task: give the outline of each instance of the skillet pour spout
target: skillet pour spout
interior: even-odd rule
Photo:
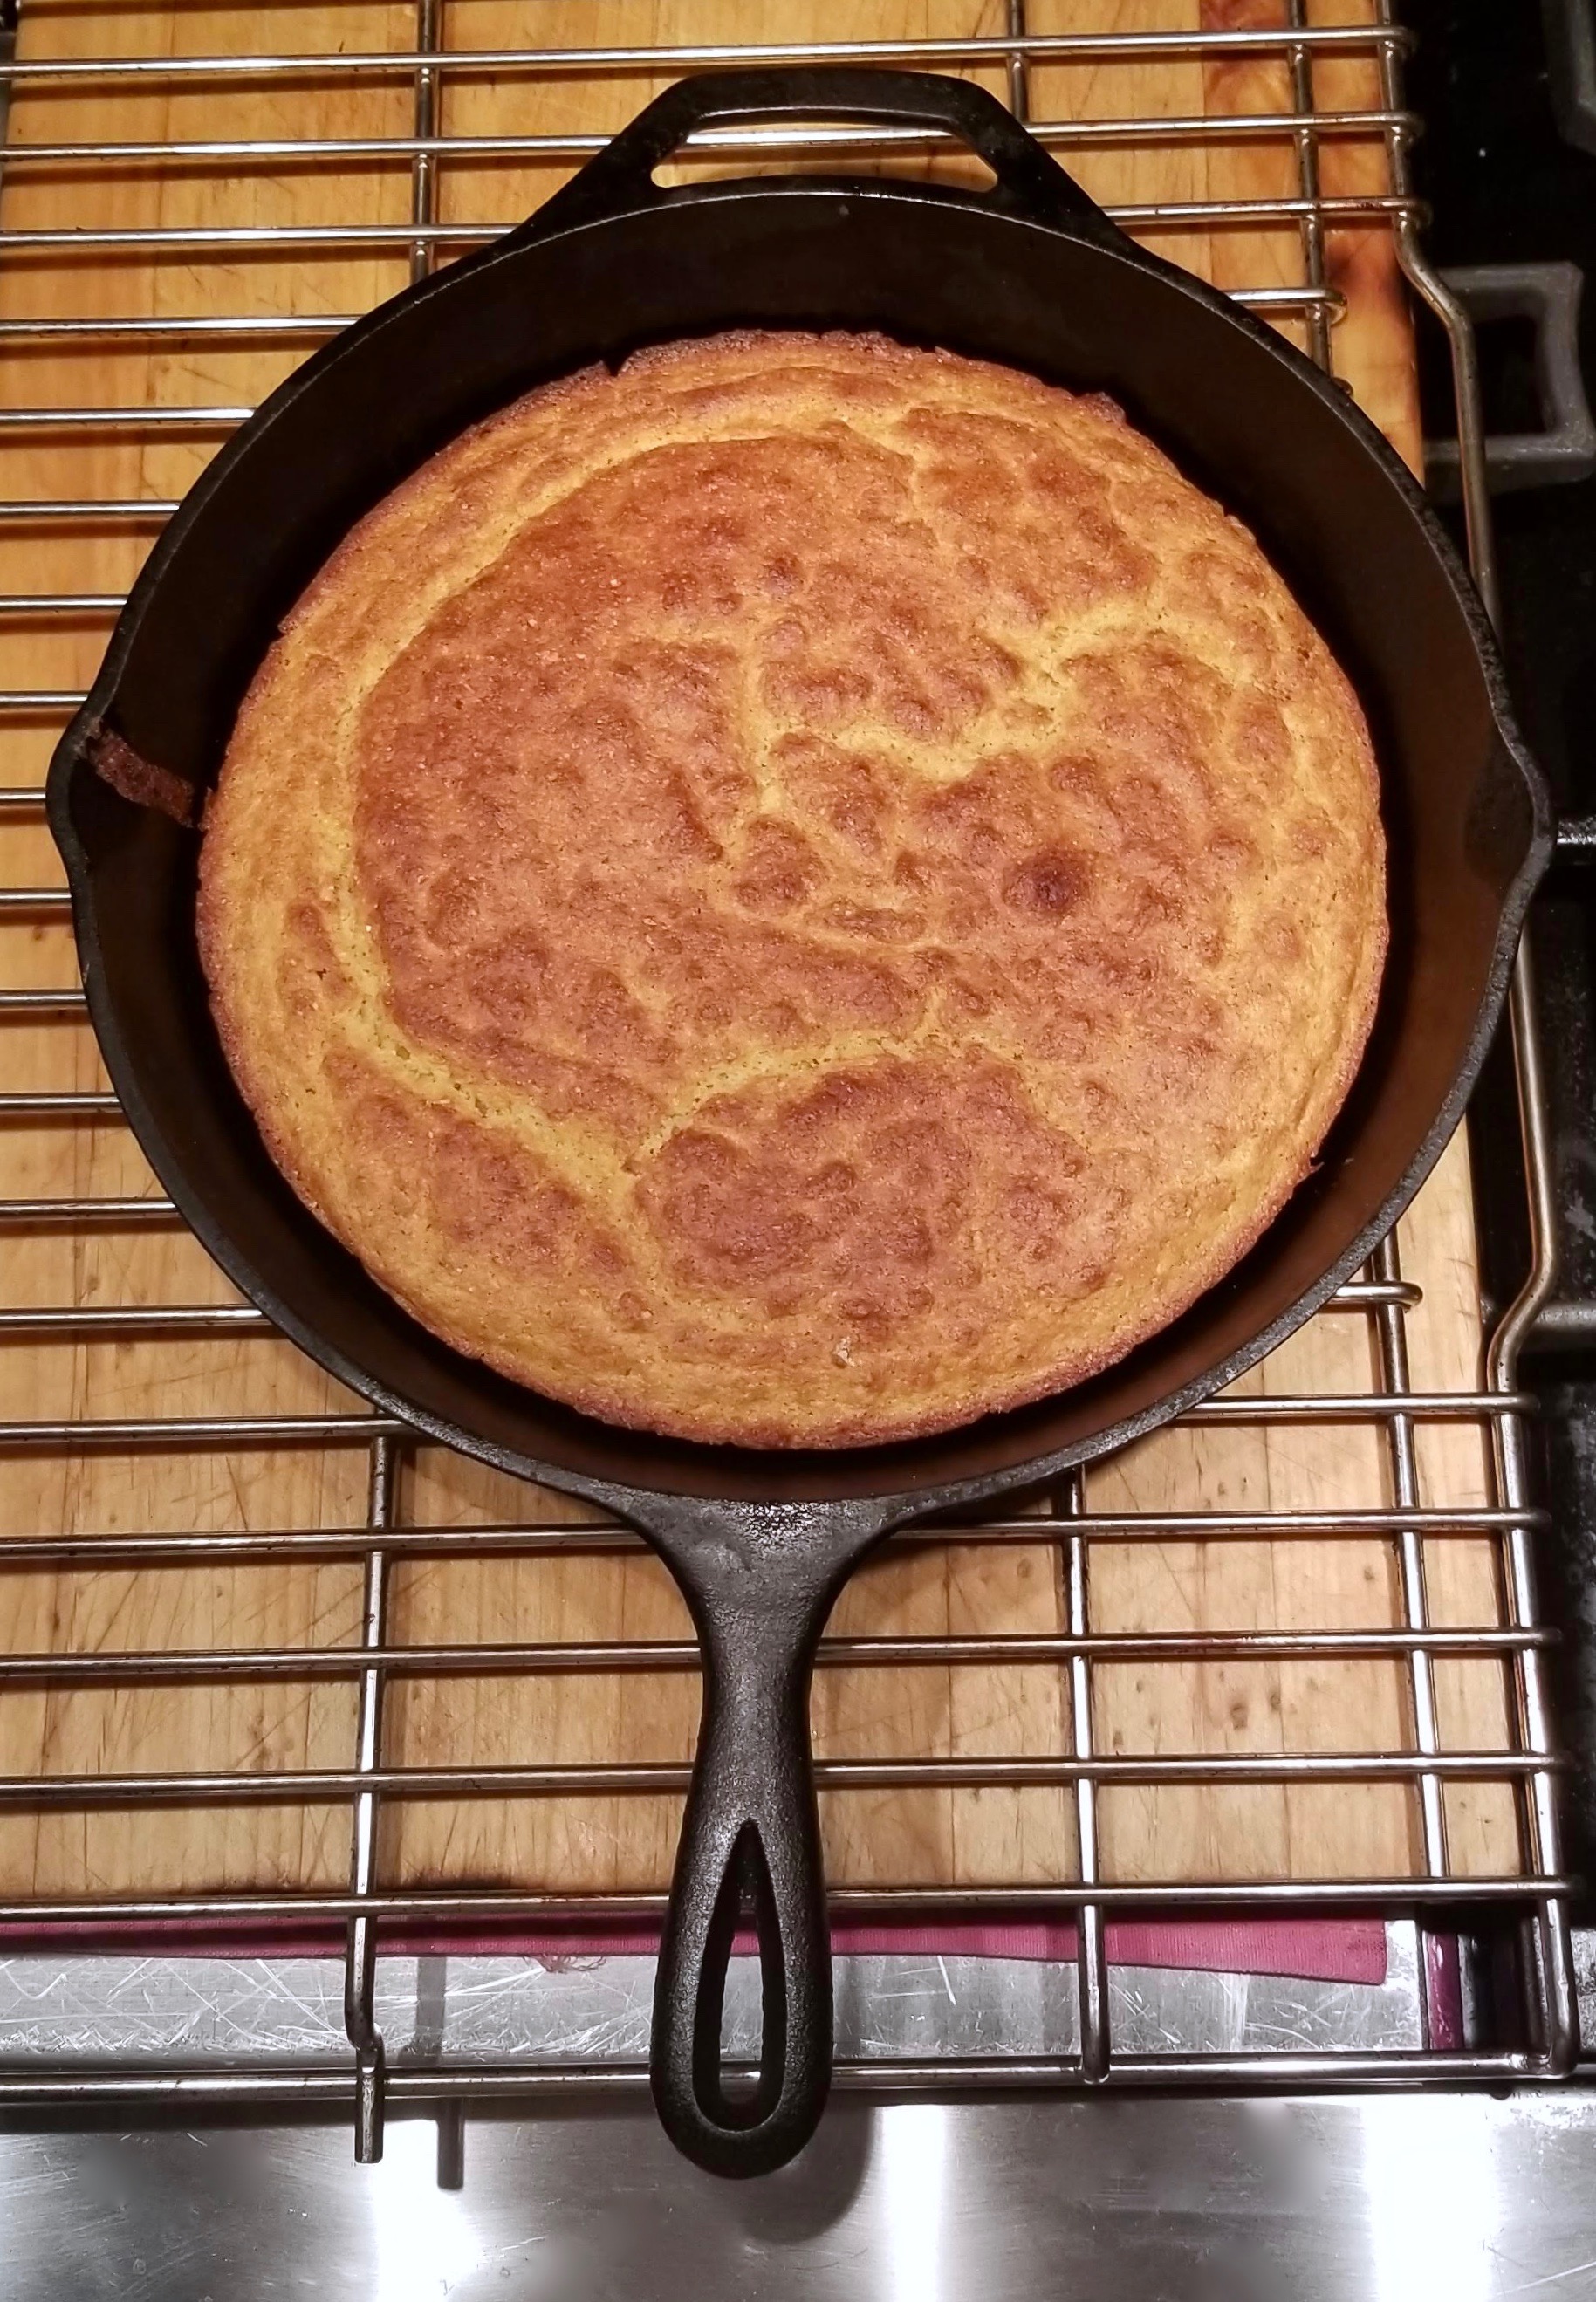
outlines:
[[[662,2119],[687,2155],[725,2174],[767,2172],[801,2148],[823,2105],[830,2065],[830,1971],[805,1710],[816,1640],[851,1566],[891,1525],[1039,1488],[1211,1396],[1284,1340],[1354,1273],[1416,1191],[1454,1131],[1498,1022],[1525,912],[1551,851],[1547,794],[1515,730],[1488,622],[1449,541],[1403,465],[1332,379],[1220,294],[1123,237],[994,98],[968,82],[899,72],[808,69],[705,74],[671,87],[525,225],[394,298],[334,340],[275,391],[205,473],[164,533],[131,593],[97,679],[51,761],[48,818],[67,869],[88,1011],[129,1124],[172,1201],[239,1290],[337,1379],[424,1436],[615,1511],[650,1538],[682,1584],[705,1651],[703,1729],[659,1974],[652,2073]],[[246,690],[287,612],[357,520],[463,428],[534,387],[666,340],[775,327],[877,331],[1111,395],[1187,474],[1251,528],[1353,680],[1375,738],[1389,861],[1390,947],[1378,1015],[1357,1081],[1312,1175],[1231,1276],[1117,1366],[1041,1404],[899,1446],[787,1455],[695,1445],[601,1424],[493,1374],[423,1329],[332,1240],[276,1171],[233,1081],[213,1024],[193,928],[197,841],[193,825],[99,772],[107,732],[155,774],[149,789],[210,789]],[[777,175],[659,188],[653,172],[696,129],[752,120],[850,120],[937,130],[979,153],[995,180],[985,193],[912,179]],[[765,2045],[752,2098],[720,2070],[726,1957],[744,1905],[760,1938]]]

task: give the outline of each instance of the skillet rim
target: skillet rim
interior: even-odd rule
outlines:
[[[571,203],[581,176],[531,218],[466,259],[402,291],[333,339],[280,384],[206,468],[166,525],[133,586],[90,690],[55,747],[46,778],[46,818],[66,868],[82,976],[91,1021],[131,1129],[181,1214],[217,1263],[290,1339],[349,1389],[423,1434],[508,1472],[600,1502],[641,1522],[651,1499],[729,1504],[743,1501],[746,1479],[733,1492],[713,1474],[716,1463],[768,1466],[770,1490],[859,1512],[878,1526],[1040,1484],[1153,1431],[1224,1387],[1292,1334],[1365,1259],[1415,1195],[1457,1126],[1502,1012],[1524,918],[1553,850],[1549,793],[1515,725],[1502,664],[1485,610],[1432,507],[1390,444],[1332,378],[1227,297],[1134,242],[1099,215],[1063,207],[1044,215],[995,195],[906,179],[806,175],[724,179],[668,189],[638,187],[629,202],[587,214]],[[649,1485],[592,1474],[485,1437],[405,1396],[362,1366],[284,1303],[195,1189],[145,1099],[116,1015],[99,934],[94,865],[78,833],[72,808],[94,741],[107,722],[146,612],[192,528],[275,421],[357,349],[421,306],[527,252],[661,211],[753,198],[843,199],[958,208],[998,225],[1064,239],[1146,273],[1251,342],[1313,393],[1373,460],[1417,525],[1461,618],[1499,742],[1524,786],[1531,822],[1523,859],[1501,900],[1484,990],[1457,1072],[1411,1160],[1378,1209],[1329,1269],[1272,1321],[1215,1365],[1130,1415],[1059,1448],[990,1470],[903,1485],[902,1458],[928,1454],[980,1424],[877,1449],[800,1450],[733,1449],[685,1441],[668,1442],[687,1467],[702,1464],[707,1478]],[[595,1417],[578,1418],[596,1432],[621,1440],[639,1438]],[[894,1474],[870,1479],[871,1458],[891,1452]],[[842,1472],[811,1494],[817,1466]]]

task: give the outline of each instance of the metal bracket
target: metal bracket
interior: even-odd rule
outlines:
[[[1535,370],[1545,428],[1533,433],[1487,436],[1485,447],[1488,483],[1494,493],[1585,479],[1596,471],[1596,424],[1588,403],[1579,359],[1578,318],[1584,276],[1578,266],[1562,259],[1451,268],[1440,275],[1475,323],[1525,316],[1536,323]],[[1426,482],[1433,491],[1453,500],[1460,491],[1458,442],[1449,440],[1425,442]]]

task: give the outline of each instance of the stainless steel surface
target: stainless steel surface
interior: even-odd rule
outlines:
[[[977,2104],[839,2102],[801,2162],[761,2184],[720,2185],[676,2161],[643,2105],[510,2123],[468,2117],[460,2130],[425,2119],[394,2121],[382,2164],[351,2165],[345,2136],[313,2127],[0,2136],[0,2212],[6,2226],[6,2302],[95,2297],[108,2302],[1590,2302],[1596,2290],[1590,2170],[1596,2160],[1596,2095],[1582,2088],[1402,2098],[1038,2100]]]
[[[410,226],[382,223],[110,227],[38,227],[8,232],[7,244],[34,252],[69,245],[95,250],[186,248],[356,248],[411,243],[466,249],[494,237],[494,226],[465,223]],[[191,145],[180,139],[157,148],[164,158],[223,157],[517,157],[576,164],[597,155],[609,139],[604,133],[551,133],[498,137],[261,139]],[[703,129],[684,139],[683,153],[723,160],[825,153],[844,160],[889,155],[918,159],[950,148],[947,135],[935,129],[836,126],[802,130]],[[1329,136],[1352,138],[1415,129],[1415,116],[1398,110],[1240,112],[1225,117],[1160,115],[1159,140],[1189,143]],[[1229,219],[1325,221],[1321,202],[1308,195],[1301,198],[1113,205],[1106,212],[1130,228],[1155,222],[1164,230]],[[1147,141],[1146,120],[1131,117],[1029,122],[1036,140],[1054,152],[1142,145]],[[12,147],[27,164],[65,158],[115,165],[147,158],[147,147],[88,143]],[[1393,211],[1389,198],[1346,197],[1331,204],[1341,219]],[[1312,286],[1254,291],[1279,298],[1313,298]],[[439,63],[458,63],[458,51]]]
[[[412,1439],[416,1433],[395,1417],[334,1413],[318,1416],[241,1416],[222,1418],[184,1417],[88,1418],[77,1421],[0,1421],[0,1447],[39,1446],[53,1449],[147,1443],[229,1446],[314,1440],[364,1445],[381,1436]],[[1516,1418],[1536,1408],[1532,1393],[1459,1390],[1455,1392],[1315,1394],[1220,1397],[1189,1410],[1177,1419],[1180,1424],[1381,1422],[1396,1414],[1443,1421],[1474,1422],[1492,1417]],[[121,1109],[110,1093],[0,1094],[0,1115],[50,1121],[89,1118],[113,1122]],[[1283,1525],[1320,1535],[1361,1521],[1365,1530],[1375,1523],[1399,1527],[1407,1514],[1350,1510],[1341,1513],[1271,1512],[1254,1515],[1254,1533],[1271,1534]],[[1430,1514],[1436,1533],[1493,1524],[1488,1508],[1469,1506]],[[1037,1524],[1030,1520],[1007,1539],[1035,1543]],[[1532,1525],[1538,1515],[1525,1503],[1515,1512]],[[1093,1515],[1094,1539],[1110,1519]],[[976,1539],[972,1528],[960,1527],[957,1541]]]
[[[1294,135],[1298,182],[1304,210],[1300,227],[1306,282],[1315,299],[1306,311],[1307,347],[1311,357],[1323,368],[1331,365],[1329,331],[1331,313],[1323,300],[1327,289],[1324,231],[1320,180],[1318,139],[1320,130],[1315,113],[1313,73],[1315,52],[1308,33],[1306,0],[1288,0],[1287,17],[1291,29],[1297,35],[1289,50],[1293,100],[1298,121]],[[1402,116],[1393,105],[1387,118],[1393,124]]]
[[[1126,1914],[1388,1911],[1497,1904],[1521,1907],[1537,1891],[1565,1897],[1575,1883],[1566,1877],[1480,1874],[1457,1879],[1382,1878],[1080,1884],[833,1887],[832,1912],[920,1920],[1013,1911],[1017,1905],[1035,1913],[1072,1911],[1093,1903]],[[298,1888],[279,1891],[232,1888],[206,1895],[98,1895],[91,1901],[37,1898],[0,1902],[0,1926],[81,1929],[86,1926],[117,1933],[145,1922],[288,1920],[349,1917],[367,1909],[396,1922],[425,1920],[466,1923],[489,1917],[542,1921],[553,1918],[661,1916],[663,1894],[614,1892],[600,1895],[516,1887],[378,1888],[365,1895]]]
[[[335,80],[349,75],[414,75],[422,71],[462,73],[676,74],[722,65],[895,63],[930,71],[962,63],[1011,61],[1113,63],[1281,54],[1306,48],[1315,52],[1402,53],[1412,44],[1408,33],[1383,21],[1373,26],[1182,31],[1035,33],[1023,30],[964,38],[757,42],[616,46],[537,46],[508,49],[462,46],[441,56],[430,42],[413,51],[155,56],[6,63],[0,64],[0,83],[32,80],[200,79],[209,82],[285,77]]]
[[[1111,2056],[1108,1976],[1104,1903],[1095,1898],[1081,1904],[1078,1923],[1078,2047],[1082,2078],[1089,2084],[1101,2084],[1107,2075]],[[1071,1659],[1071,1709],[1076,1761],[1079,1769],[1076,1799],[1078,1866],[1082,1888],[1094,1890],[1100,1885],[1096,1780],[1089,1769],[1093,1756],[1093,1726],[1089,1659],[1079,1643]],[[1079,1527],[1085,1507],[1084,1480],[1078,1471],[1069,1478],[1061,1498],[1060,1516],[1072,1523],[1064,1550],[1070,1634],[1078,1643],[1085,1637],[1088,1616],[1088,1557],[1087,1542]]]
[[[379,1767],[365,1738],[355,1768],[64,1773],[0,1777],[0,1806],[74,1811],[154,1800],[190,1806],[253,1802],[319,1804],[353,1798],[358,1828],[375,1794],[427,1799],[489,1796],[641,1795],[686,1792],[692,1770],[687,1761],[598,1761],[535,1765]],[[1558,1769],[1559,1760],[1526,1752],[1450,1752],[1432,1757],[1404,1752],[1102,1756],[1066,1758],[926,1758],[817,1761],[813,1773],[820,1790],[1079,1785],[1417,1781],[1431,1774],[1449,1780],[1514,1782]],[[371,1890],[367,1866],[357,1865],[355,1895]],[[1028,1902],[1029,1887],[1011,1886],[1011,1898]],[[369,1668],[362,1676],[362,1689],[381,1673]],[[1076,1734],[1089,1745],[1089,1729],[1083,1719]]]
[[[383,1675],[369,1656],[385,1644],[389,1558],[379,1540],[365,1553],[361,1642],[367,1661],[359,1677],[357,1734],[357,1786],[353,1807],[350,1886],[357,1908],[349,1923],[345,1980],[345,2029],[357,2059],[356,2157],[362,2163],[381,2156],[385,2069],[384,2040],[375,2021],[376,1926],[367,1903],[376,1880],[377,1777],[382,1730]],[[373,1442],[368,1493],[368,1525],[378,1537],[395,1516],[396,1443],[383,1437]]]
[[[1314,2046],[1267,2053],[1115,2054],[1110,2076],[1117,2090],[1153,2095],[1182,2089],[1245,2088],[1280,2095],[1517,2085],[1545,2079],[1544,2056],[1531,2049],[1478,2052],[1327,2050]],[[42,2113],[207,2115],[215,2111],[336,2111],[349,2118],[357,2107],[357,2077],[352,2069],[307,2063],[220,2071],[206,2067],[27,2071],[0,2073],[0,2111],[29,2115]],[[446,2104],[508,2110],[556,2101],[574,2114],[595,2105],[647,2095],[647,2072],[631,2062],[571,2063],[542,2055],[528,2062],[391,2069],[385,2083],[391,2110],[431,2109]],[[1020,2096],[1069,2089],[1078,2063],[1060,2056],[904,2056],[838,2061],[834,2069],[834,2098],[851,2094],[945,2099]],[[755,2075],[747,2066],[727,2062],[733,2074]]]
[[[1390,1245],[1335,1307],[1372,1323],[1379,1381],[1348,1395],[1221,1399],[1193,1412],[1193,1425],[1358,1424],[1383,1432],[1392,1500],[1384,1509],[1085,1515],[1079,1480],[1055,1500],[1069,1632],[1054,1636],[829,1641],[821,1665],[1048,1659],[1069,1670],[1075,1724],[1069,1758],[830,1765],[830,1784],[1072,1783],[1081,1851],[1080,1881],[1023,1890],[1029,1906],[1079,1917],[1076,1966],[987,1972],[992,1962],[845,1962],[840,1998],[843,2089],[1224,2083],[1318,2085],[1506,2079],[1566,2071],[1575,2051],[1575,1991],[1555,1804],[1556,1757],[1533,1577],[1517,1348],[1556,1278],[1544,1105],[1528,959],[1514,1001],[1535,1260],[1475,1390],[1412,1389],[1404,1318],[1419,1299]],[[291,2102],[354,2117],[361,2155],[381,2152],[383,2107],[637,2088],[647,1961],[562,1974],[527,1997],[525,1962],[379,1958],[377,1922],[658,1914],[659,1898],[391,1887],[382,1879],[377,1823],[384,1798],[673,1786],[679,1767],[398,1769],[382,1754],[382,1684],[392,1676],[693,1668],[682,1642],[394,1648],[385,1625],[387,1575],[397,1558],[617,1550],[636,1538],[601,1525],[413,1530],[394,1523],[402,1425],[375,1415],[334,1414],[0,1423],[0,1451],[357,1446],[372,1458],[366,1526],[220,1533],[49,1534],[0,1540],[0,1571],[246,1560],[361,1562],[365,1600],[357,1646],[19,1656],[0,1661],[0,1687],[348,1677],[359,1690],[350,1765],[304,1773],[128,1775],[0,1781],[0,1806],[81,1810],[116,1800],[349,1802],[349,1888],[0,1903],[0,1924],[88,1926],[46,1978],[18,1961],[0,1967],[0,2102],[13,2109]],[[1410,181],[1398,28],[1309,26],[1300,0],[1280,29],[1037,36],[1011,0],[1004,34],[962,40],[440,52],[436,0],[417,0],[414,48],[385,55],[135,57],[11,66],[0,80],[155,89],[271,82],[290,121],[296,84],[383,77],[415,87],[409,136],[31,144],[5,164],[117,172],[179,155],[248,171],[285,156],[404,169],[412,197],[398,223],[33,231],[0,235],[0,257],[120,251],[214,280],[217,308],[193,318],[99,314],[0,321],[0,344],[315,343],[343,320],[230,312],[237,257],[252,250],[405,250],[412,276],[488,235],[487,223],[438,221],[438,179],[451,157],[585,157],[602,135],[450,137],[439,88],[465,74],[559,73],[591,83],[753,59],[999,64],[1023,114],[1031,64],[1066,57],[1104,71],[1162,57],[1283,59],[1291,105],[1264,114],[1029,123],[1054,149],[1273,139],[1295,153],[1296,189],[1272,197],[1131,203],[1112,212],[1133,231],[1283,223],[1301,237],[1303,284],[1240,287],[1256,310],[1297,317],[1328,366],[1341,300],[1329,278],[1326,231],[1350,223],[1389,231],[1413,287],[1449,329],[1457,386],[1462,483],[1480,588],[1496,607],[1474,350],[1466,315],[1424,260]],[[996,2294],[1021,2255],[1035,2184],[1064,2277],[1111,2262],[1126,2231],[1197,2275],[1167,2215],[1175,2198],[1231,2195],[1242,2140],[1286,2133],[1286,2110],[1143,2102],[1146,2195],[1107,2214],[1082,2169],[1100,2169],[1124,2111],[1050,2104],[839,2111],[802,2167],[765,2189],[811,2235],[802,2291]],[[1422,1822],[1422,1877],[1118,1885],[1097,1877],[1096,1792],[1101,1782],[1375,1780],[1409,1785]],[[1224,1758],[1103,1753],[1092,1746],[1092,1669],[1102,1662],[1387,1654],[1405,1663],[1413,1718],[1404,1747],[1364,1755]],[[1382,1630],[1105,1636],[1092,1628],[1095,1547],[1185,1539],[1369,1541],[1395,1544],[1401,1619]],[[1420,2265],[1460,2264],[1452,2183],[1433,2154],[1434,2203],[1382,2157],[1400,2136],[1454,2138],[1460,2167],[1517,2166],[1540,2146],[1497,2104],[1351,2105],[1288,2113],[1371,2154],[1356,2241],[1293,2256],[1306,2293],[1430,2291]],[[1108,1912],[1355,1909],[1382,1914],[1399,1953],[1383,1993],[1155,1973],[1107,1963]],[[483,2290],[561,2291],[570,2261],[662,2291],[676,2273],[639,2233],[666,2205],[642,2204],[609,2256],[568,2185],[592,2141],[582,2120],[469,2133],[466,2186],[504,2174],[527,2235],[459,2258]],[[1432,2052],[1413,1911],[1441,1926],[1462,1900],[1533,1919],[1535,2039],[1525,2048]],[[298,2189],[354,2218],[331,2248],[305,2251],[311,2290],[370,2292],[343,2240],[363,2232],[383,2292],[430,2291],[422,2191],[366,2169],[337,2194],[322,2169],[348,2152],[347,2135],[272,2141],[290,2173],[259,2209],[272,2217]],[[169,1918],[344,1924],[344,1962],[208,1962],[93,1956],[93,1932]],[[123,1304],[0,1308],[0,1345],[273,1332],[248,1307]],[[1441,1784],[1464,1777],[1512,1785],[1521,1807],[1525,1874],[1458,1880],[1449,1873]],[[1516,1748],[1474,1753],[1440,1748],[1432,1665],[1461,1655],[1495,1661],[1514,1684]],[[1486,1536],[1499,1546],[1505,1606],[1496,1626],[1432,1628],[1423,1572],[1429,1544]],[[0,413],[5,431],[60,433],[66,447],[113,433],[226,432],[243,407],[95,404]],[[1491,1434],[1497,1488],[1490,1507],[1427,1509],[1419,1498],[1415,1427],[1444,1419]],[[694,139],[707,156],[932,149],[934,137],[837,128],[791,134],[739,127]],[[0,1200],[0,1231],[145,1226],[173,1220],[160,1199]],[[0,523],[159,525],[172,502],[80,493],[0,504]],[[685,2214],[673,2225],[715,2251],[696,2290],[753,2292],[778,2247]],[[1390,193],[1324,196],[1319,139],[1377,133],[1388,146]],[[187,2272],[151,2243],[133,2273],[85,2225],[80,2267],[107,2291],[188,2293]],[[1012,1887],[839,1893],[839,1911],[974,1913],[1012,1905]],[[634,2202],[683,2198],[687,2176],[637,2112],[622,2113]],[[1,1090],[0,1123],[38,1128],[114,1118],[107,1094]],[[1378,106],[1315,110],[1314,60],[1348,53],[1378,60]],[[0,597],[0,618],[111,618],[117,597],[42,592]],[[0,989],[0,1023],[80,1021],[79,993]],[[64,2145],[13,2142],[25,2294],[30,2190]],[[77,697],[45,688],[0,691],[0,715],[65,716]],[[0,892],[0,915],[16,926],[61,916],[55,889]],[[956,1530],[959,1542],[1036,1542],[1047,1522],[1028,1517]],[[1485,2254],[1448,2293],[1502,2292]],[[38,792],[0,791],[0,816],[36,819]],[[1566,2282],[1555,2215],[1533,2240]],[[231,2295],[255,2290],[237,2263],[207,2273]],[[1482,2232],[1493,2207],[1481,2188],[1466,2203]],[[1304,2197],[1300,2230],[1318,2231],[1323,2202]],[[100,2025],[70,2026],[97,1992]],[[291,2245],[270,2274],[297,2277]],[[112,2143],[74,2163],[112,2164]]]
[[[1314,1511],[1310,1510],[1096,1513],[1088,1522],[1092,1539],[1120,1543],[1178,1540],[1360,1540],[1400,1533],[1406,1525],[1439,1537],[1461,1524],[1477,1536],[1541,1523],[1539,1512],[1483,1508],[1466,1512],[1451,1509]],[[352,1527],[111,1534],[67,1533],[0,1538],[0,1566],[176,1562],[197,1558],[362,1558],[374,1542],[373,1530]],[[641,1550],[641,1538],[629,1529],[601,1524],[532,1524],[497,1526],[389,1528],[382,1532],[382,1548],[415,1556],[605,1553]],[[995,1543],[1037,1544],[1037,1521],[1029,1518],[974,1522],[937,1533],[905,1532],[893,1540],[904,1545],[956,1540],[961,1547]],[[299,1437],[335,1436],[360,1439],[369,1418],[274,1418],[270,1428]],[[1510,1634],[1517,1643],[1546,1640],[1545,1631],[1528,1629]],[[238,1423],[206,1423],[204,1432],[237,1435]],[[822,1660],[835,1651],[829,1639],[820,1646]],[[258,1425],[244,1424],[246,1437]]]
[[[55,1954],[0,1958],[0,2060],[10,2071],[95,2061],[136,2071],[144,2062],[239,2064],[307,2058],[337,2069],[346,2063],[342,1959],[153,1954],[136,1958]],[[369,2013],[395,2065],[604,2061],[643,2066],[656,1962],[649,1956],[449,1954],[378,1958]],[[1416,2050],[1424,2041],[1416,1926],[1405,1920],[1388,1926],[1385,1980],[1366,1984],[1114,1965],[1105,2001],[1121,2052],[1193,2054],[1320,2049],[1339,2054]],[[836,2046],[842,2058],[1069,2056],[1079,2051],[1075,1961],[875,1952],[839,1955],[836,1962]],[[739,1957],[729,1969],[726,2038],[732,2057],[755,2054],[760,2035],[757,1963]]]
[[[1439,1737],[1432,1667],[1433,1643],[1409,1647],[1409,1684],[1417,1746],[1427,1756],[1439,1751]],[[1424,1543],[1413,1526],[1407,1525],[1399,1539],[1404,1614],[1410,1633],[1424,1633],[1428,1623]],[[1412,1417],[1395,1415],[1386,1426],[1394,1494],[1399,1507],[1411,1510],[1419,1501],[1419,1481]],[[1390,1302],[1381,1306],[1376,1320],[1382,1376],[1387,1390],[1399,1393],[1408,1390],[1407,1337],[1399,1306]],[[1445,1811],[1439,1774],[1429,1769],[1420,1780],[1425,1868],[1432,1877],[1444,1876],[1448,1868]],[[1394,1287],[1399,1281],[1399,1250],[1394,1234],[1382,1242],[1371,1264],[1382,1281]]]
[[[420,142],[413,138],[258,139],[151,145],[35,144],[10,148],[30,162],[115,164],[155,158],[229,159],[408,158],[415,155],[580,160],[602,148],[605,138],[458,137]],[[1385,194],[1330,196],[1315,203],[1288,197],[1109,205],[1104,212],[1129,230],[1180,231],[1229,223],[1302,223],[1313,216],[1340,225],[1415,213],[1417,204]],[[419,241],[461,249],[484,244],[502,228],[489,223],[429,226],[376,223],[368,225],[196,227],[155,235],[155,246],[238,248],[261,242],[294,248],[380,248]],[[350,322],[317,314],[292,316],[93,317],[16,320],[0,325],[0,341],[7,336],[73,335],[95,338],[226,333],[327,336]],[[149,244],[148,231],[116,235],[63,229],[50,232],[6,233],[6,245],[104,248]],[[747,139],[735,155],[766,158],[826,147],[847,134],[839,129],[821,142],[784,131],[779,140]],[[1274,284],[1226,291],[1248,306],[1293,305],[1317,293],[1298,286]],[[1247,133],[1281,134],[1302,127],[1298,114],[1239,114]],[[937,148],[931,131],[904,131],[889,147],[920,158]],[[1388,117],[1384,114],[1317,115],[1319,126],[1335,119],[1347,134],[1367,133]],[[1206,129],[1229,132],[1230,121],[1161,119],[1158,131]],[[1139,131],[1123,141],[1147,142],[1146,122],[1090,123],[1095,130],[1115,127]],[[886,131],[855,131],[846,140],[876,149]],[[1046,124],[1033,124],[1033,132],[1046,141]],[[129,408],[129,420],[147,411]]]

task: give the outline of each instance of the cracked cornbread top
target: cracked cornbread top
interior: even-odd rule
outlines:
[[[1349,684],[1253,540],[1102,399],[1080,399],[1008,369],[861,336],[780,332],[670,346],[534,393],[449,445],[357,526],[297,607],[248,693],[206,820],[199,907],[200,945],[227,1055],[275,1160],[316,1214],[424,1325],[514,1379],[619,1424],[755,1447],[861,1444],[940,1430],[1075,1383],[1160,1328],[1236,1263],[1306,1173],[1357,1068],[1375,1004],[1387,936],[1377,771]]]

